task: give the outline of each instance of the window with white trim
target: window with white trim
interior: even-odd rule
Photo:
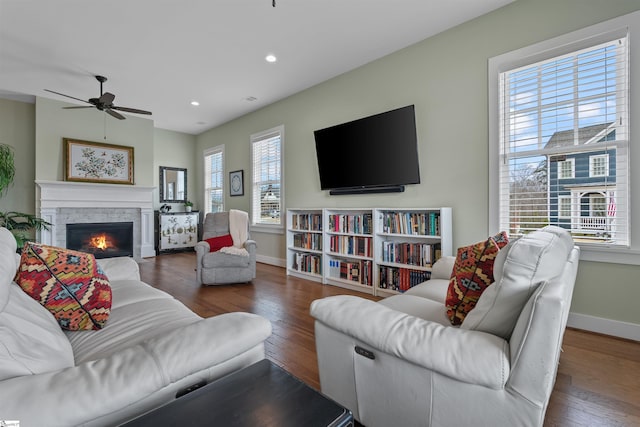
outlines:
[[[252,168],[252,224],[264,226],[281,228],[283,221],[283,171],[282,158],[284,138],[284,126],[279,126],[263,132],[252,135],[250,139],[253,163]]]
[[[204,202],[204,213],[212,213],[224,211],[224,146],[218,146],[204,151]]]
[[[567,160],[561,161],[558,162],[558,167],[559,179],[570,179],[575,177],[575,159],[572,158]]]
[[[559,196],[558,199],[558,213],[559,217],[564,218],[571,218],[571,197],[569,196]]]
[[[625,250],[630,247],[629,182],[629,44],[628,27],[603,31],[601,24],[548,42],[489,59],[490,78],[496,79],[497,84],[490,82],[495,91],[490,97],[499,114],[490,125],[492,160],[497,176],[496,185],[490,187],[492,227],[508,231],[511,236],[516,237],[550,224],[568,229],[576,242],[584,248]]]
[[[600,155],[593,155],[589,157],[589,164],[590,162],[589,171],[589,177],[604,177],[608,176],[609,172],[609,154],[602,154]]]

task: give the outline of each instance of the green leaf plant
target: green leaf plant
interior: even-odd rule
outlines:
[[[31,214],[12,211],[0,211],[0,226],[4,227],[11,231],[17,242],[18,250],[21,250],[25,242],[29,240],[33,230],[49,229],[50,223],[36,216]],[[13,147],[6,144],[0,143],[0,198],[5,195],[9,188],[13,183],[15,175],[15,165]]]

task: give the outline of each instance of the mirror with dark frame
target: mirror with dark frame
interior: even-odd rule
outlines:
[[[159,169],[160,173],[159,178],[159,198],[161,203],[165,202],[170,203],[183,203],[187,201],[187,169],[185,168],[168,167],[160,166]]]

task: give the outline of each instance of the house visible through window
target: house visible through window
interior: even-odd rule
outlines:
[[[223,212],[224,208],[224,147],[220,146],[204,151],[204,184],[205,192],[204,196],[205,204],[205,213]]]
[[[559,176],[560,179],[569,179],[574,178],[575,174],[574,169],[575,162],[573,158],[571,158],[566,160],[558,162]]]
[[[546,54],[531,54],[529,63],[526,58],[496,59],[492,66],[499,80],[497,102],[499,106],[497,149],[499,156],[498,177],[499,227],[514,237],[551,224],[568,229],[577,243],[588,246],[629,247],[628,182],[628,111],[629,96],[627,36],[618,32],[607,39],[601,35],[591,43],[581,39],[574,48],[548,49]]]
[[[608,154],[604,154],[602,155],[594,155],[589,157],[590,165],[590,177],[605,177],[609,175],[608,170],[609,170],[608,166],[609,158]]]
[[[252,180],[252,221],[253,225],[276,226],[280,227],[283,221],[282,214],[283,206],[282,202],[283,190],[282,163],[282,149],[284,137],[284,127],[280,126],[251,136],[252,157],[253,161]]]

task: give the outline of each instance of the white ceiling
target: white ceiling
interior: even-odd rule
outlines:
[[[278,0],[274,9],[271,0],[0,0],[0,91],[7,97],[38,96],[84,105],[80,102],[44,91],[48,89],[82,99],[99,96],[99,84],[93,76],[102,74],[108,78],[103,90],[117,95],[113,105],[153,111],[154,127],[196,134],[250,112],[512,2],[507,0]],[[278,62],[271,64],[263,60],[268,53],[276,54]],[[192,99],[201,102],[199,107],[190,106]]]

